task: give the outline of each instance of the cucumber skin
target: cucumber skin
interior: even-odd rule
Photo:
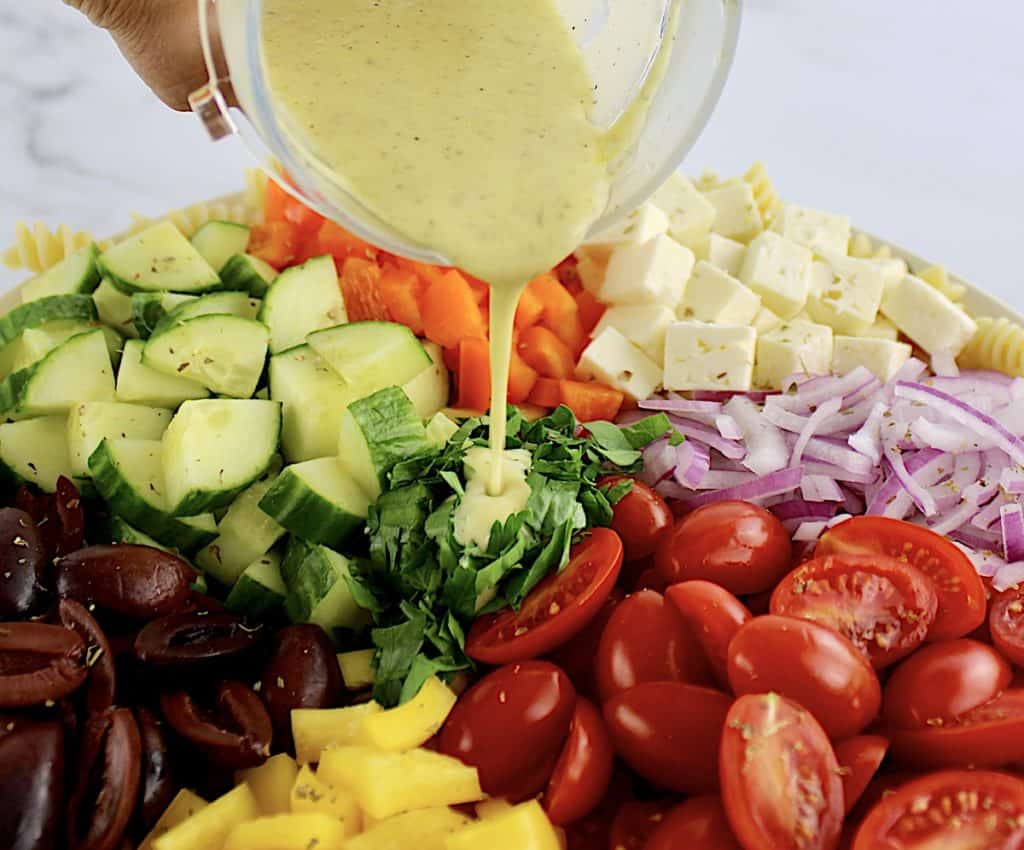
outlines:
[[[97,320],[98,314],[91,295],[84,294],[50,296],[21,305],[0,318],[0,341],[4,346],[18,337],[26,328],[35,327],[51,321],[71,319]]]
[[[281,613],[284,607],[285,598],[279,595],[243,574],[229,592],[224,603],[226,610],[236,614],[248,616],[257,619],[266,619]]]
[[[396,464],[430,448],[425,428],[408,396],[399,387],[388,387],[349,405],[348,410],[366,440],[371,462],[377,474],[381,491],[387,490],[388,474]],[[344,464],[345,446],[339,446],[339,453]]]
[[[246,290],[255,297],[262,298],[266,293],[276,277],[268,281],[251,264],[252,258],[245,254],[239,254],[230,258],[220,272],[221,279],[227,289],[232,290]]]
[[[292,481],[295,477],[286,467],[275,483],[259,502],[259,507],[288,531],[307,541],[321,544],[333,549],[339,548],[364,525],[365,519],[351,514],[328,501],[300,481]]]
[[[199,529],[146,504],[123,479],[111,454],[105,439],[89,457],[89,466],[97,491],[115,514],[164,545],[191,554],[216,539],[216,532]]]

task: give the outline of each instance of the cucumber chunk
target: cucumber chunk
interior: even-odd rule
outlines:
[[[0,342],[6,346],[16,339],[28,328],[34,328],[47,323],[60,320],[82,320],[91,321],[97,319],[97,311],[92,296],[83,294],[54,295],[38,299],[18,306],[0,318]]]
[[[168,375],[151,368],[143,363],[144,342],[137,340],[126,340],[116,383],[116,395],[118,401],[165,408],[176,408],[185,400],[206,398],[210,392],[199,383],[176,375]]]
[[[270,349],[272,353],[278,353],[302,344],[310,333],[347,322],[347,314],[333,258],[328,255],[306,261],[303,265],[288,269],[280,274],[266,293],[259,317],[270,330]]]
[[[307,338],[308,343],[361,397],[390,386],[401,386],[429,368],[433,364],[422,344],[407,326],[389,322],[367,321],[340,325],[311,333]]]
[[[286,467],[259,504],[260,508],[290,532],[307,540],[338,549],[363,526],[368,513],[369,499],[341,466],[336,457],[326,457]]]
[[[244,253],[248,245],[250,234],[250,227],[234,222],[214,220],[206,223],[199,228],[192,237],[191,243],[212,268],[219,273],[230,259],[235,255]]]
[[[339,457],[342,464],[373,502],[380,496],[391,468],[397,463],[430,448],[425,428],[412,403],[399,387],[389,387],[350,404],[342,417],[339,445]]]
[[[306,344],[271,356],[268,373],[271,398],[282,403],[282,447],[285,458],[294,463],[332,455],[338,453],[338,439],[341,419],[346,407],[358,397],[347,387],[339,376]]]
[[[238,493],[263,475],[275,459],[280,437],[280,406],[277,402],[254,400],[215,400],[185,401],[162,436],[163,462],[169,511],[174,516],[190,515],[228,505]]]
[[[283,608],[287,590],[280,571],[281,555],[275,552],[266,554],[247,566],[225,600],[225,607],[230,611],[257,619],[263,619]]]
[[[104,333],[100,328],[72,337],[55,348],[36,364],[8,376],[0,385],[0,407],[10,419],[19,419],[55,414],[65,414],[77,401],[113,401],[115,397],[113,371]]]
[[[278,275],[278,271],[261,259],[249,254],[238,254],[229,259],[227,263],[220,271],[222,281],[226,289],[243,291],[247,291],[255,297],[263,297]]]
[[[131,294],[132,323],[139,337],[147,340],[166,316],[178,307],[190,301],[196,300],[196,296],[174,293],[142,292]]]
[[[173,223],[165,221],[129,237],[101,254],[98,261],[102,274],[110,279],[116,287],[127,293],[139,291],[162,291],[198,293],[222,289],[222,284],[216,272],[189,241],[185,238]]]
[[[458,430],[458,425],[449,417],[443,412],[438,411],[427,423],[426,428],[427,438],[431,445],[440,448],[445,446],[449,440]]]
[[[95,308],[101,321],[114,329],[123,336],[136,339],[139,335],[134,323],[132,297],[120,291],[108,280],[104,279],[93,293],[92,298]]]
[[[245,292],[232,292],[217,292],[198,297],[190,297],[188,301],[179,305],[165,316],[154,329],[153,335],[157,336],[173,328],[190,319],[210,315],[232,315],[247,319],[256,319],[261,305],[260,300],[252,298]]]
[[[160,440],[171,419],[171,411],[154,407],[113,402],[96,401],[79,403],[72,406],[67,423],[67,440],[72,472],[77,477],[90,477],[88,459],[104,439],[131,439]]]
[[[290,619],[295,623],[308,622],[318,624],[332,636],[335,629],[360,630],[369,623],[369,614],[356,603],[352,596],[346,577],[350,575],[350,562],[346,557],[324,546],[309,546],[300,562],[295,566],[291,578],[287,580],[288,592],[285,602],[285,609]]]
[[[217,394],[238,398],[250,398],[256,389],[266,360],[268,330],[261,322],[236,316],[215,314],[199,316],[179,322],[166,330],[158,329],[146,343],[143,354],[144,364],[167,375],[175,375],[196,381]]]
[[[89,459],[89,468],[97,490],[113,513],[165,545],[189,554],[212,541],[216,536],[216,521],[211,513],[190,517],[173,517],[167,509],[166,488],[162,464],[162,443],[154,440],[104,439]]]
[[[219,523],[217,538],[196,554],[196,563],[220,582],[227,586],[234,584],[246,567],[268,552],[285,533],[285,529],[259,508],[259,502],[274,484],[274,478],[266,478],[251,485],[234,500]]]
[[[420,418],[424,420],[428,420],[448,405],[450,393],[450,385],[449,372],[443,361],[442,348],[434,342],[423,342],[423,346],[432,361],[432,365],[404,384],[403,389],[413,404]]]
[[[100,277],[97,262],[99,252],[94,242],[69,255],[51,268],[23,284],[21,288],[22,303],[28,303],[48,296],[72,294],[89,294],[99,285]]]
[[[0,424],[0,471],[10,484],[32,483],[45,492],[55,492],[57,479],[62,475],[72,479],[71,465],[67,445],[67,421],[65,416],[49,416],[10,423]]]
[[[32,366],[61,344],[76,335],[96,329],[99,325],[83,320],[59,320],[34,328],[27,328],[13,345],[17,347],[17,356],[12,365],[12,371],[17,371]]]

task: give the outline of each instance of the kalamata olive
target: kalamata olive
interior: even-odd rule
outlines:
[[[93,546],[78,550],[58,560],[55,569],[56,590],[60,596],[74,599],[88,606],[94,605],[101,615],[106,613],[134,620],[152,620],[179,610],[189,594],[189,584],[194,577],[194,570],[182,559],[170,553],[150,547],[125,544]]]
[[[84,683],[88,669],[85,662],[85,642],[74,632],[64,627],[37,622],[18,622],[14,623],[0,623],[0,708],[18,708],[32,706],[61,699],[74,691]]]
[[[131,711],[121,707],[91,717],[85,727],[77,769],[77,779],[69,801],[67,818],[68,844],[71,850],[117,850],[134,811],[139,788],[141,749],[140,735]]]
[[[43,577],[46,564],[46,553],[34,523],[28,514],[15,508],[2,508],[0,512],[0,617],[9,618],[24,616],[37,607],[40,596],[44,591]]]
[[[328,708],[337,705],[342,686],[340,670],[333,646],[323,629],[314,624],[299,624],[280,629],[272,639],[270,659],[263,671],[257,688],[268,708],[274,727],[277,745],[287,749],[291,739],[291,710],[297,708]]]
[[[139,819],[144,830],[148,831],[168,806],[178,790],[167,731],[163,719],[148,708],[140,706],[134,710],[141,741],[141,788],[138,804]]]
[[[3,725],[14,727],[11,731],[0,733],[0,846],[8,850],[57,850],[61,845],[61,818],[64,802],[64,733],[59,722],[21,722],[9,721]]]
[[[49,562],[55,557],[69,553],[81,548],[84,542],[84,514],[78,489],[66,476],[59,476],[55,493],[37,495],[25,487],[20,488],[16,494],[15,500],[17,507],[26,512],[36,524]]]
[[[216,690],[214,710],[206,712],[187,691],[182,690],[166,692],[161,695],[161,709],[170,726],[216,764],[235,769],[256,766],[269,756],[273,730],[271,720],[266,708],[254,690],[239,681],[225,681]]]
[[[262,626],[249,627],[241,617],[228,613],[213,613],[187,612],[165,616],[149,623],[141,629],[135,640],[135,651],[138,658],[148,664],[165,669],[192,670],[234,660],[251,650],[263,636]]]
[[[116,669],[115,660],[110,646],[103,631],[87,609],[73,599],[63,599],[58,603],[57,614],[62,625],[78,634],[85,643],[85,663],[88,669],[88,682],[86,690],[86,707],[89,714],[99,713],[111,707],[114,703],[116,690]]]

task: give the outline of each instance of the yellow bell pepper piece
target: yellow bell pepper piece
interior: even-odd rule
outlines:
[[[177,794],[140,845],[138,850],[152,850],[154,841],[172,828],[198,812],[207,806],[207,802],[189,789],[182,789]]]
[[[512,804],[501,798],[494,798],[482,801],[476,804],[475,811],[477,818],[482,819],[486,819],[496,817],[505,814],[513,808]]]
[[[236,782],[247,782],[257,801],[261,814],[266,815],[282,814],[290,811],[290,797],[292,788],[299,771],[296,761],[286,754],[279,754],[272,757],[258,767],[240,771],[236,775]]]
[[[533,850],[561,850],[562,845],[558,834],[537,801],[533,800],[513,807],[503,814],[473,823],[447,838],[444,850]]]
[[[367,716],[362,723],[362,735],[366,744],[388,751],[403,751],[421,746],[439,731],[456,702],[456,696],[436,675],[426,680],[417,695],[405,703],[394,708]]]
[[[330,747],[361,743],[362,725],[367,716],[383,711],[382,707],[374,701],[365,704],[336,709],[295,709],[290,713],[297,760],[300,764],[319,761],[322,752]]]
[[[342,823],[346,834],[350,836],[359,832],[362,820],[360,810],[354,797],[348,790],[331,785],[318,778],[308,765],[304,765],[299,772],[290,791],[290,811],[297,814],[311,812],[325,814],[335,818]]]
[[[222,847],[227,836],[237,824],[257,818],[259,812],[257,802],[248,784],[241,784],[184,820],[153,841],[153,850],[209,850]]]
[[[286,814],[260,818],[236,825],[231,831],[223,845],[223,850],[320,850],[342,850],[346,836],[343,824],[329,815],[317,813]]]
[[[468,818],[449,808],[441,807],[402,813],[381,821],[368,830],[346,842],[344,850],[427,850],[445,850],[445,841],[448,836],[470,823]]]
[[[366,650],[358,650],[337,654],[337,658],[345,686],[348,690],[358,690],[373,685],[375,681],[375,671],[372,665],[375,650],[370,649]]]

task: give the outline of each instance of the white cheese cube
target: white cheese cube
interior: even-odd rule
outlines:
[[[662,361],[664,354],[664,345],[666,329],[675,319],[675,313],[665,305],[653,304],[649,305],[623,306],[612,307],[606,310],[591,336],[597,337],[606,327],[613,327],[657,363]]]
[[[582,379],[595,379],[621,391],[634,400],[642,400],[650,397],[660,387],[662,375],[660,367],[621,333],[613,327],[606,327],[583,351],[576,372]]]
[[[892,288],[899,284],[902,280],[909,272],[906,262],[897,258],[884,258],[880,259],[867,260],[879,269],[883,277],[884,292],[888,292]]]
[[[586,240],[584,246],[595,259],[607,261],[611,254],[616,248],[626,245],[634,245],[647,242],[659,235],[666,233],[669,226],[669,219],[665,212],[653,203],[648,201],[628,214],[619,222],[608,229]]]
[[[717,234],[713,233],[709,237],[707,257],[708,262],[724,271],[730,275],[738,278],[746,251],[746,246],[740,243]]]
[[[812,250],[828,250],[846,255],[851,231],[851,223],[849,217],[786,203],[772,222],[771,229],[785,237]]]
[[[703,193],[705,198],[713,204],[716,210],[712,231],[728,238],[746,243],[763,230],[762,218],[751,185],[737,177]]]
[[[695,262],[695,257],[691,250],[665,235],[660,235],[649,241],[636,245],[625,245],[616,249],[611,255],[599,296],[607,304],[624,304],[659,303],[674,310],[682,299]]]
[[[899,332],[895,325],[883,316],[879,314],[876,319],[860,336],[864,337],[874,338],[886,340],[897,341],[899,336]]]
[[[577,261],[577,272],[584,288],[593,295],[598,296],[603,285],[607,268],[607,258],[601,259],[585,247],[581,247],[575,253]]]
[[[899,284],[888,291],[883,298],[881,308],[886,317],[894,323],[898,329],[929,354],[940,352],[958,355],[975,333],[977,325],[965,312],[948,298],[926,282],[912,275],[906,275]]]
[[[759,335],[765,333],[783,324],[783,320],[776,314],[767,308],[762,306],[752,321],[752,325]]]
[[[815,322],[828,325],[839,333],[849,335],[861,335],[874,322],[881,302],[884,286],[881,271],[872,264],[862,261],[841,257],[847,262],[831,265],[815,261],[812,279],[816,282],[807,300],[807,311]],[[821,289],[817,290],[817,282],[820,276],[816,271],[823,266],[827,276]]]
[[[838,334],[834,339],[832,371],[839,375],[845,375],[859,366],[865,367],[883,382],[888,382],[907,361],[912,353],[912,347],[907,344],[879,338],[843,336]]]
[[[684,297],[678,312],[680,318],[722,324],[749,325],[761,308],[761,299],[756,293],[722,270],[706,261],[698,261],[691,278],[687,285]]]
[[[682,321],[670,325],[666,335],[663,383],[666,389],[681,391],[701,389],[747,391],[751,386],[757,335],[753,327],[734,325],[718,325],[696,321]]]
[[[755,371],[755,383],[762,388],[780,388],[787,377],[796,373],[805,373],[811,375],[823,375],[831,373],[833,350],[833,331],[829,326],[797,321],[785,323],[763,334],[758,338]]]
[[[654,194],[650,200],[668,216],[668,234],[677,241],[695,251],[699,249],[707,242],[716,214],[716,207],[702,195],[688,178],[676,171]]]
[[[750,242],[740,274],[740,280],[760,296],[764,305],[784,319],[790,319],[803,309],[807,299],[812,263],[812,254],[808,249],[768,230]]]

